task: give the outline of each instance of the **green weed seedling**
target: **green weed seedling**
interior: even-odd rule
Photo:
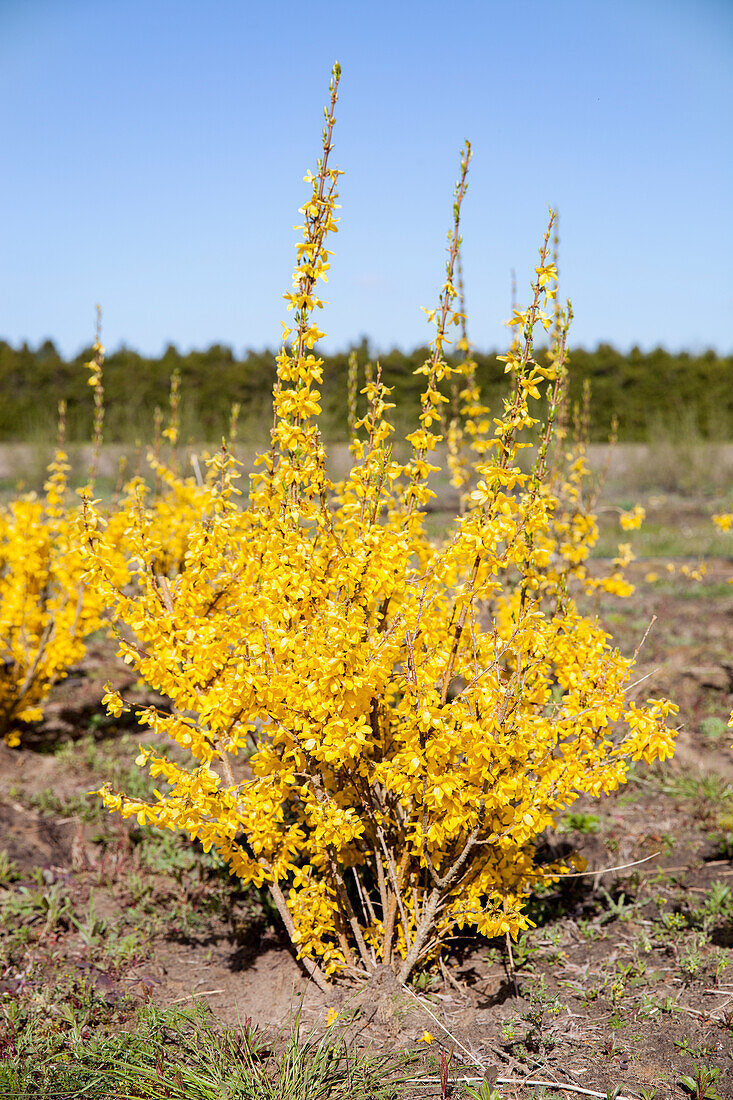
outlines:
[[[98,946],[107,931],[107,921],[97,916],[93,890],[89,897],[87,917],[82,923],[72,916],[71,920],[84,944],[89,948]]]
[[[0,887],[7,886],[20,879],[20,875],[18,867],[16,863],[10,859],[7,850],[0,848]]]
[[[584,940],[591,942],[605,938],[608,934],[603,931],[596,920],[588,918],[581,918],[576,921],[577,930]]]
[[[439,980],[437,976],[426,971],[420,971],[412,975],[411,983],[412,987],[419,993],[424,994],[430,992],[435,986],[439,984]]]
[[[665,832],[660,836],[660,841],[663,854],[668,855],[674,851],[677,844],[677,838],[672,834]]]
[[[149,950],[145,940],[138,930],[122,935],[115,932],[108,934],[104,942],[104,954],[112,964],[124,964],[148,954]]]
[[[511,1044],[517,1039],[517,1021],[509,1021],[501,1026],[501,1034],[503,1041],[507,1044]]]
[[[730,964],[727,952],[718,947],[714,947],[712,954],[714,969],[714,978],[717,983]]]
[[[608,1026],[613,1031],[620,1031],[624,1030],[628,1027],[629,1021],[617,1009],[608,1021]]]
[[[720,1094],[715,1086],[721,1071],[717,1068],[710,1068],[697,1065],[695,1069],[694,1075],[685,1075],[679,1079],[679,1083],[689,1094],[695,1100],[722,1100]]]
[[[733,860],[733,832],[727,829],[714,835],[712,839],[713,846],[712,859],[718,859]]]
[[[92,794],[82,793],[72,795],[67,798],[60,798],[52,788],[47,788],[33,795],[29,800],[29,804],[32,809],[45,816],[58,816],[66,818],[78,818],[81,822],[98,824],[106,819],[97,799]]]
[[[556,1019],[566,1007],[560,1000],[557,994],[551,995],[548,990],[544,973],[533,984],[529,992],[530,1008],[522,1014],[522,1018],[529,1024],[529,1030],[526,1035],[524,1041],[529,1049],[537,1049],[543,1052],[551,1050],[554,1045],[554,1038],[546,1033],[545,1025],[548,1020]]]
[[[679,1012],[680,1008],[674,998],[669,996],[661,998],[643,991],[641,1004],[639,1010],[639,1015],[643,1017],[659,1021],[664,1013],[671,1013]]]
[[[471,1086],[465,1086],[465,1095],[473,1100],[502,1100],[502,1096],[499,1090],[494,1089],[493,1084],[487,1080],[483,1080],[477,1089]]]
[[[683,947],[678,958],[679,969],[686,979],[693,979],[705,968],[705,960],[702,953],[702,948],[707,941],[707,937],[703,934],[693,936]]]
[[[701,906],[695,911],[701,914],[703,931],[709,932],[716,921],[730,919],[733,915],[733,892],[730,886],[718,880],[713,882]]]
[[[596,1000],[608,985],[608,979],[604,976],[599,979],[595,982],[584,987],[580,994],[585,1003],[588,1004]]]
[[[570,812],[559,822],[557,831],[563,833],[576,832],[585,835],[590,835],[597,834],[600,828],[601,819],[598,816],[591,813],[579,812]]]
[[[722,718],[717,715],[709,715],[701,720],[700,725],[700,731],[707,740],[714,742],[718,742],[730,736],[727,722]]]
[[[651,953],[653,949],[653,945],[652,940],[646,930],[642,930],[637,934],[632,943],[632,948],[637,955],[642,954],[647,955]]]
[[[682,930],[689,927],[685,914],[678,912],[663,912],[660,916],[660,921],[664,929],[668,932],[673,932]]]
[[[674,1046],[683,1054],[688,1055],[694,1058],[698,1057],[700,1055],[700,1051],[690,1045],[687,1037],[679,1040],[674,1040]]]
[[[3,917],[15,918],[19,921],[29,925],[43,920],[43,934],[48,934],[62,922],[67,920],[71,908],[69,899],[60,883],[33,888],[22,886],[3,900],[2,911]]]
[[[694,802],[698,807],[698,816],[718,811],[723,804],[729,804],[733,796],[733,786],[716,773],[705,773],[701,772],[697,775],[688,775],[660,776],[657,782],[660,792],[676,799]]]
[[[533,943],[530,935],[526,932],[522,932],[518,938],[512,950],[514,965],[516,970],[525,969],[531,971],[532,957],[537,954],[538,950],[537,946]]]
[[[624,921],[630,920],[637,904],[633,901],[627,901],[625,892],[620,893],[617,899],[614,899],[604,887],[601,887],[601,892],[606,901],[607,909],[599,918],[601,924],[605,924],[615,920]]]

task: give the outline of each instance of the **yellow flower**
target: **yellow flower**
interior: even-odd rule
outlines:
[[[435,1038],[429,1031],[425,1030],[420,1040],[422,1042],[424,1042],[429,1045],[433,1042]]]
[[[637,504],[631,511],[621,513],[619,521],[621,527],[625,530],[631,530],[640,528],[646,515],[644,508]]]
[[[334,1007],[330,1007],[328,1011],[326,1019],[326,1026],[330,1027],[339,1019],[339,1013]]]
[[[115,718],[120,716],[127,708],[118,692],[111,687],[108,682],[105,686],[105,693],[101,700],[102,704],[106,706],[108,713]]]

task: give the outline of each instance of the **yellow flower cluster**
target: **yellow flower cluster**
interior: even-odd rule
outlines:
[[[645,509],[637,504],[632,510],[621,513],[619,521],[621,526],[624,530],[632,530],[640,528],[645,518]]]
[[[83,657],[86,637],[101,624],[102,601],[99,593],[83,583],[84,563],[76,534],[76,510],[66,502],[68,463],[66,454],[60,446],[48,468],[43,495],[22,495],[0,509],[0,734],[11,747],[20,743],[19,725],[42,718],[42,705],[52,685],[65,676],[69,668]]]
[[[322,333],[314,320],[329,265],[328,238],[336,229],[337,170],[329,167],[339,75],[335,70],[318,171],[305,177],[310,187],[288,307],[294,315],[278,360],[273,432],[244,504],[240,505],[239,465],[225,447],[209,460],[208,475],[187,507],[182,559],[174,568],[161,552],[156,515],[138,485],[106,524],[88,494],[84,502],[88,578],[113,610],[123,656],[146,682],[172,700],[171,714],[148,707],[139,721],[189,751],[190,766],[178,764],[148,745],[136,761],[165,783],[150,803],[105,787],[100,793],[109,809],[164,828],[179,829],[218,852],[243,881],[268,885],[290,935],[317,982],[342,971],[372,971],[381,961],[394,965],[401,979],[439,953],[448,936],[467,925],[489,936],[517,933],[530,924],[523,908],[532,885],[560,873],[564,865],[539,868],[534,861],[537,838],[581,793],[602,794],[624,782],[630,759],[664,759],[673,750],[668,701],[627,702],[633,661],[621,655],[597,622],[582,615],[569,590],[568,577],[582,573],[596,523],[573,498],[585,467],[576,455],[559,490],[549,460],[565,378],[567,313],[555,308],[557,270],[544,237],[529,307],[513,311],[513,342],[505,360],[513,392],[493,419],[481,404],[467,347],[460,380],[454,456],[463,435],[476,444],[453,468],[466,505],[443,540],[429,539],[424,524],[450,369],[443,354],[451,326],[462,323],[456,283],[460,214],[471,150],[463,152],[440,304],[427,314],[435,328],[417,429],[408,437],[413,453],[403,465],[391,453],[390,394],[378,370],[363,388],[368,412],[353,425],[352,468],[340,484],[330,482],[318,425],[322,363],[313,350]],[[536,325],[557,332],[549,365],[539,366],[532,351]],[[128,704],[108,685],[105,703],[118,716]],[[535,445],[530,473],[518,466],[519,451]],[[545,397],[545,422],[532,413]]]

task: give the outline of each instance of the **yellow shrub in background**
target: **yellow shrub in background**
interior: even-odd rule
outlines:
[[[176,447],[179,441],[179,373],[174,371],[171,381],[169,426],[161,430],[163,418],[162,410],[156,409],[156,444],[148,451],[148,464],[151,476],[148,481],[138,473],[122,486],[121,500],[101,509],[105,519],[105,539],[109,554],[108,563],[118,587],[123,587],[132,580],[128,565],[135,560],[135,529],[144,511],[145,516],[148,567],[157,575],[172,579],[183,569],[193,523],[202,515],[206,505],[205,479],[214,475],[204,463],[203,472],[197,455],[193,453],[186,458],[195,473],[185,477],[180,470],[179,456]],[[231,426],[235,432],[239,406],[234,405]],[[163,439],[167,444],[167,460],[162,457]]]
[[[0,719],[0,734],[11,747],[20,743],[19,725],[42,718],[42,705],[53,684],[64,678],[69,668],[84,656],[86,636],[101,625],[101,595],[81,580],[86,568],[77,534],[79,505],[71,507],[67,498],[67,457],[61,445],[49,467],[43,495],[29,494],[19,497],[0,508]]]
[[[665,719],[676,708],[667,701],[626,702],[633,662],[619,654],[597,622],[580,614],[568,582],[584,561],[594,525],[572,506],[578,463],[559,480],[548,464],[564,385],[566,316],[556,305],[556,268],[544,238],[528,307],[515,309],[510,323],[515,336],[505,364],[515,386],[500,410],[483,410],[467,358],[458,372],[466,414],[452,429],[453,477],[469,462],[464,508],[442,540],[428,538],[424,521],[452,368],[443,353],[462,320],[456,284],[460,213],[471,151],[467,145],[456,192],[445,279],[437,308],[427,312],[434,331],[418,425],[408,437],[412,457],[398,464],[391,453],[390,394],[377,371],[365,388],[369,412],[355,427],[352,470],[338,486],[329,481],[318,423],[322,364],[313,349],[324,334],[315,321],[331,255],[326,243],[336,231],[337,170],[329,166],[339,73],[335,69],[320,161],[309,182],[293,284],[285,299],[293,315],[279,356],[271,441],[243,498],[237,462],[225,447],[211,459],[187,533],[183,567],[169,577],[162,568],[153,512],[135,486],[121,511],[132,584],[122,587],[104,519],[87,493],[83,531],[90,582],[113,611],[124,658],[150,686],[171,698],[172,714],[147,707],[139,719],[191,752],[190,766],[176,764],[149,746],[136,761],[164,782],[150,804],[105,787],[100,793],[110,810],[184,832],[217,851],[244,882],[268,885],[294,943],[317,982],[342,972],[369,972],[380,962],[393,964],[401,980],[438,955],[449,936],[467,926],[491,937],[527,928],[524,906],[532,887],[563,870],[535,865],[536,838],[583,792],[599,795],[625,782],[629,761],[665,759],[674,747]],[[552,362],[541,368],[533,358],[535,328],[554,333]],[[128,706],[111,685],[104,700],[116,715]],[[468,431],[478,443],[460,458],[460,434]],[[517,464],[520,449],[535,447],[528,472]],[[548,412],[543,423],[532,413],[544,393]]]

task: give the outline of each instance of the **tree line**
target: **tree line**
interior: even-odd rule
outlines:
[[[230,347],[215,344],[207,349],[181,353],[171,344],[160,357],[147,357],[123,346],[108,355],[103,369],[107,408],[105,439],[109,442],[148,442],[153,438],[156,407],[165,419],[173,373],[180,374],[181,440],[216,440],[229,433],[233,402],[241,405],[239,438],[258,443],[269,418],[276,368],[274,352],[248,350],[239,358]],[[699,354],[663,350],[621,352],[605,343],[592,350],[571,350],[569,395],[571,405],[582,406],[585,385],[589,385],[590,440],[607,440],[616,417],[620,441],[642,441],[683,428],[705,439],[733,439],[733,356],[720,356],[712,350]],[[91,356],[91,348],[65,359],[49,339],[36,348],[0,341],[0,441],[46,439],[54,435],[59,400],[67,401],[67,437],[71,441],[88,441],[92,430],[93,404],[84,364]],[[424,378],[413,373],[429,355],[425,346],[406,353],[397,349],[375,356],[364,339],[355,347],[362,386],[368,362],[381,364],[383,380],[393,389],[393,419],[398,430],[414,422]],[[347,378],[349,350],[324,356],[322,396],[325,434],[333,440],[347,439]],[[504,367],[496,352],[475,352],[477,375],[485,401],[496,411],[508,390]]]

